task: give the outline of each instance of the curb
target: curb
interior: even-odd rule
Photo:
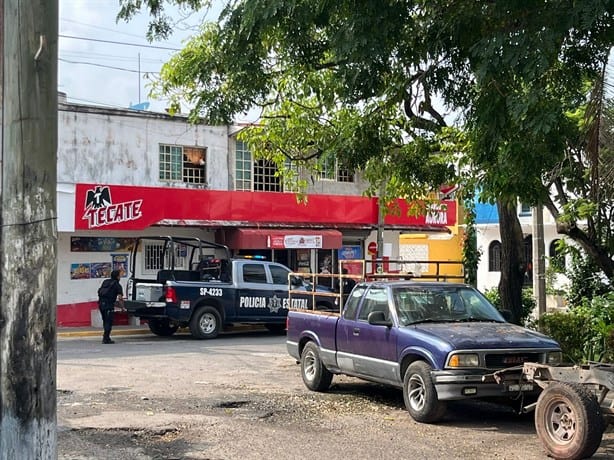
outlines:
[[[88,337],[101,336],[103,332],[102,328],[98,330],[74,331],[61,331],[57,332],[57,337]],[[112,331],[112,336],[121,336],[142,334],[146,334],[151,333],[149,328],[133,329],[115,329],[115,327]]]

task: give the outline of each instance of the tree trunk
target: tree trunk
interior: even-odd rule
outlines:
[[[56,215],[57,121],[57,76],[58,0],[0,0],[2,63],[0,67],[0,101],[2,105],[1,144],[0,229],[0,460],[22,459],[27,460],[57,458],[56,385]]]
[[[501,276],[498,288],[501,302],[502,309],[510,311],[512,316],[511,322],[519,324],[522,314],[522,291],[526,269],[526,262],[524,257],[523,244],[523,235],[518,216],[516,203],[502,203],[500,200],[497,204],[499,219],[499,225],[501,240]]]

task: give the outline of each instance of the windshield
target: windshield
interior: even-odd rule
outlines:
[[[505,321],[499,312],[488,301],[485,297],[476,290],[468,286],[446,287],[403,286],[393,288],[393,297],[400,325],[404,326],[424,322],[450,322],[489,321],[501,322]]]

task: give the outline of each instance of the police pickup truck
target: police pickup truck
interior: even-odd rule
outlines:
[[[447,401],[480,398],[522,402],[524,396],[533,397],[539,392],[538,386],[527,382],[511,385],[498,384],[486,377],[503,368],[520,367],[527,362],[558,365],[562,355],[559,343],[539,333],[507,322],[503,316],[473,287],[457,283],[400,281],[377,281],[360,283],[354,287],[341,313],[290,310],[287,319],[287,348],[290,355],[300,363],[303,382],[312,391],[328,390],[334,374],[344,374],[400,388],[410,415],[418,422],[435,423],[444,416]]]
[[[297,276],[290,276],[291,270],[282,264],[262,260],[246,259],[232,259],[226,246],[188,237],[150,236],[137,238],[133,247],[130,267],[131,273],[127,283],[125,308],[129,315],[146,320],[152,333],[161,336],[171,336],[181,327],[188,327],[193,337],[200,339],[214,339],[224,327],[236,324],[263,324],[272,331],[284,330],[288,309],[333,309],[337,297],[324,287],[312,285]],[[290,300],[288,293],[290,285],[294,294]],[[305,295],[297,295],[296,291],[303,291]]]

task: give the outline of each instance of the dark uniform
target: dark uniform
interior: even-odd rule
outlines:
[[[99,290],[105,291],[103,295],[99,295],[99,310],[100,310],[103,322],[103,344],[111,344],[115,342],[110,338],[114,317],[115,302],[119,299],[123,299],[123,290],[119,282],[119,271],[113,271],[111,274],[111,278],[104,280]]]

